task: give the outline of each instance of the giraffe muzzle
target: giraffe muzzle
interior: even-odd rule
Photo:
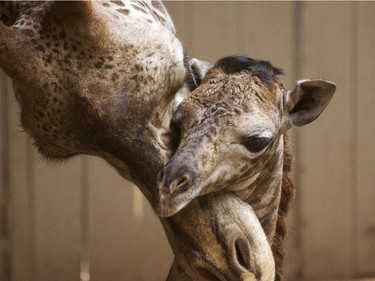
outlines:
[[[154,203],[154,208],[157,214],[162,217],[168,217],[174,215],[200,194],[200,190],[197,186],[197,175],[195,171],[186,167],[167,164],[158,174],[157,179],[156,199]]]

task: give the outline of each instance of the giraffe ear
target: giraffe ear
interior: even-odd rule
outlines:
[[[201,60],[195,59],[197,58],[192,58],[188,63],[188,67],[190,72],[192,81],[195,87],[192,88],[194,88],[198,87],[202,82],[208,70],[211,66],[212,65],[208,62]]]
[[[180,123],[181,116],[180,107],[180,103],[188,97],[191,93],[193,91],[201,84],[208,70],[212,65],[208,62],[194,58],[192,58],[187,62],[186,66],[189,70],[187,78],[183,86],[179,89],[174,98],[173,105],[173,114],[172,121],[176,124]]]
[[[312,122],[320,115],[329,103],[334,94],[336,87],[334,83],[327,81],[316,79],[307,79],[298,81],[296,87],[291,91],[287,91],[284,95],[284,106],[287,117],[291,125],[302,126]]]

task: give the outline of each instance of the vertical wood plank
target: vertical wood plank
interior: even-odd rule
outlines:
[[[238,35],[238,39],[240,47],[240,51],[249,56],[256,59],[269,60],[274,66],[282,68],[286,74],[283,80],[294,87],[295,61],[295,30],[294,26],[295,22],[295,4],[291,2],[242,2],[240,6],[239,12],[243,14],[241,17],[243,21],[238,25],[242,30]]]
[[[131,187],[122,179],[117,174],[104,160],[93,158],[89,158],[88,168],[89,184],[89,219],[90,271],[91,280],[119,280],[124,274],[128,275],[131,279],[138,280],[139,275],[137,266],[141,263],[134,255],[137,243],[134,233],[134,225],[132,215],[132,194]]]
[[[357,142],[357,148],[356,152],[357,158],[356,166],[357,178],[357,213],[358,225],[356,239],[357,252],[356,271],[357,275],[364,276],[375,276],[375,187],[375,176],[374,172],[375,162],[375,151],[374,147],[375,139],[375,128],[374,124],[375,116],[374,107],[375,109],[374,80],[373,75],[375,72],[375,35],[374,31],[375,27],[375,2],[359,2],[357,10],[358,27],[357,64],[357,97],[356,120],[357,134],[356,138]]]
[[[80,157],[80,220],[80,281],[90,281],[90,226],[90,207],[89,174],[89,156],[85,155]]]
[[[190,54],[193,49],[194,43],[192,39],[191,41],[192,35],[192,30],[191,25],[192,17],[191,19],[192,13],[192,9],[193,3],[190,1],[168,1],[163,3],[164,4],[169,13],[176,28],[177,36],[181,42],[185,50]]]
[[[11,252],[11,264],[10,275],[12,280],[32,280],[33,270],[32,266],[33,258],[31,250],[33,246],[30,238],[34,236],[31,232],[32,214],[30,212],[33,202],[30,202],[30,197],[33,191],[33,186],[31,181],[33,171],[30,165],[31,156],[30,151],[31,147],[29,139],[19,126],[19,117],[20,108],[14,97],[12,82],[8,77],[6,86],[6,90],[8,97],[8,116],[9,143],[8,147],[9,151],[9,182],[10,192],[9,203],[11,235],[11,245],[9,245]]]
[[[195,57],[212,62],[214,62],[224,56],[234,54],[238,52],[237,39],[238,26],[237,23],[237,2],[215,2],[214,4],[209,2],[193,2],[190,23],[192,30],[192,39],[193,44],[192,49],[188,51]]]
[[[4,173],[8,164],[7,157],[8,150],[6,146],[7,138],[7,124],[6,101],[6,87],[5,85],[6,81],[5,74],[0,69],[0,156],[1,154],[0,163],[0,279],[3,280],[8,281],[5,275],[6,265],[6,244],[9,237],[5,228],[6,218],[5,219],[6,213],[6,184],[5,180]]]
[[[350,254],[350,208],[351,170],[351,161],[350,148],[352,136],[350,130],[351,113],[350,100],[350,57],[351,53],[350,20],[350,3],[332,2],[328,3],[316,2],[304,2],[302,19],[301,66],[301,72],[306,77],[324,78],[336,82],[338,86],[336,95],[326,111],[320,118],[307,128],[301,128],[299,135],[299,159],[298,168],[299,194],[302,208],[303,230],[302,228],[303,272],[305,278],[342,278],[349,277],[351,273]]]
[[[36,271],[36,280],[60,280],[65,281],[78,280],[80,271],[80,182],[80,160],[78,157],[69,161],[61,165],[54,165],[45,161],[38,155],[34,155],[34,169],[35,173],[34,177],[35,193],[35,231]]]

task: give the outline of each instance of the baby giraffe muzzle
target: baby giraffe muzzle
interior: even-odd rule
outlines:
[[[166,217],[171,216],[193,199],[199,195],[199,190],[190,188],[195,185],[196,179],[196,172],[189,168],[177,165],[166,165],[158,174],[157,178],[158,198],[159,199],[156,203],[155,209],[156,209],[158,214],[162,217]]]

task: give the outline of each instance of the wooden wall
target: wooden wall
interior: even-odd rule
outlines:
[[[352,277],[375,276],[375,124],[375,102],[374,85],[375,65],[375,2],[165,2],[177,27],[179,37],[192,56],[212,61],[229,54],[243,54],[260,59],[266,59],[285,70],[286,74],[284,80],[288,88],[293,87],[296,80],[304,78],[324,78],[336,82],[338,86],[336,95],[327,109],[317,121],[307,127],[292,131],[292,147],[296,157],[295,180],[297,184],[297,197],[288,218],[289,233],[287,240],[287,275],[289,280],[343,279]],[[0,281],[28,281],[115,280],[137,280],[154,281],[165,280],[173,257],[158,219],[136,188],[121,178],[103,160],[85,156],[79,157],[63,165],[51,165],[40,158],[29,139],[19,126],[19,109],[11,89],[11,81],[0,73],[0,142],[1,160],[0,178],[1,226],[0,249]]]

